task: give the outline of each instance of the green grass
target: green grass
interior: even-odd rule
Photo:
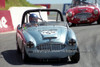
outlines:
[[[25,0],[5,0],[5,8],[0,8],[0,10],[7,10],[11,7],[20,7],[24,6],[29,7],[38,7],[40,6],[36,6],[31,4]]]

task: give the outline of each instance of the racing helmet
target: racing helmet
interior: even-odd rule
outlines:
[[[30,14],[29,17],[30,24],[31,22],[33,24],[38,22],[38,16],[35,14]]]

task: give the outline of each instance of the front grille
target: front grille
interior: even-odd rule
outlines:
[[[82,19],[83,18],[87,18],[85,19],[92,17],[92,15],[93,14],[89,13],[85,12],[87,13],[79,13],[74,16],[74,18]]]
[[[42,45],[38,45],[37,48],[39,50],[60,50],[65,48],[67,46],[63,44],[40,44]]]

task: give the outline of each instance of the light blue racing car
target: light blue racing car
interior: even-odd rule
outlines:
[[[76,63],[78,62],[80,58],[80,54],[77,41],[75,34],[71,28],[69,28],[68,24],[65,22],[64,21],[63,17],[60,11],[56,9],[32,9],[34,10],[29,10],[25,11],[22,17],[22,23],[18,25],[16,35],[17,51],[21,53],[22,55],[22,59],[23,61],[27,61],[29,58],[44,59],[48,59],[46,60],[53,59],[63,59],[67,60],[68,58],[72,61],[70,62],[76,62]]]

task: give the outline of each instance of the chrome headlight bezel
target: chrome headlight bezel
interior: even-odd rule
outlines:
[[[72,12],[68,12],[68,17],[70,17],[74,14]]]
[[[68,42],[69,45],[72,46],[76,45],[76,40],[74,39],[70,39]]]
[[[94,9],[93,13],[96,15],[100,12],[96,9]]]
[[[34,47],[34,43],[30,41],[26,43],[26,46],[29,48],[33,48]]]

